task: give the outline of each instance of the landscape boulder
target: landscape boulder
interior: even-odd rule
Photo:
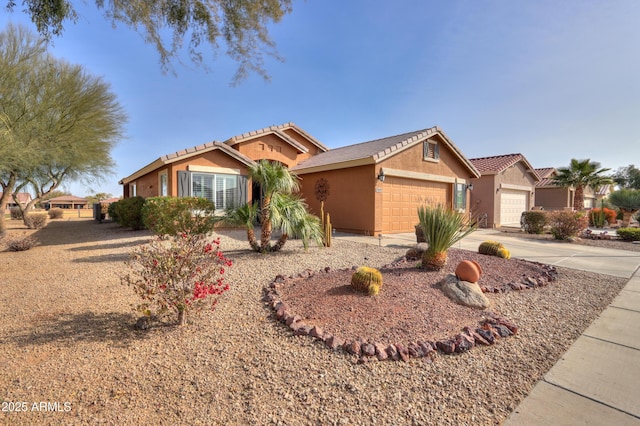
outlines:
[[[485,309],[489,307],[490,302],[483,292],[478,284],[460,280],[454,274],[448,274],[444,279],[440,281],[439,286],[442,292],[453,301],[458,304],[474,308]]]

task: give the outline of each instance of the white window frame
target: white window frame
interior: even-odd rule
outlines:
[[[165,169],[165,171],[159,174],[159,184],[158,182],[159,188],[159,196],[168,196],[168,173]]]
[[[137,187],[136,182],[133,182],[129,184],[129,197],[133,197],[137,196]]]

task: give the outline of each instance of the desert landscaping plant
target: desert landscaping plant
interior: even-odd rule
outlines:
[[[622,221],[622,227],[628,227],[633,215],[637,213],[640,209],[640,190],[622,189],[621,190],[615,191],[609,194],[609,202],[613,205],[619,208],[623,216]]]
[[[502,243],[495,241],[484,241],[479,245],[478,252],[482,254],[495,256],[507,259],[510,259],[511,257],[510,251],[506,249]]]
[[[140,230],[144,228],[144,224],[142,218],[142,208],[145,201],[144,197],[139,196],[134,197],[124,198],[110,205],[109,210],[110,216],[113,211],[112,219],[122,226],[131,228],[134,230]]]
[[[351,281],[351,286],[358,291],[366,293],[372,296],[378,295],[383,282],[382,275],[378,269],[369,267],[361,266],[352,274]]]
[[[553,183],[558,186],[567,187],[572,187],[575,189],[573,209],[581,212],[584,208],[584,194],[585,188],[590,187],[596,189],[604,185],[612,184],[613,180],[610,177],[602,175],[611,169],[601,167],[600,163],[590,161],[589,159],[581,160],[571,159],[569,167],[561,167],[557,169],[558,173],[553,179]]]
[[[249,168],[249,175],[253,182],[259,184],[263,195],[261,204],[246,205],[230,209],[226,212],[224,222],[230,225],[242,226],[247,228],[247,236],[252,249],[263,253],[280,251],[290,236],[301,238],[306,248],[311,241],[323,246],[323,233],[319,218],[308,213],[306,202],[295,194],[299,189],[299,178],[280,163],[262,160]],[[258,219],[261,225],[261,234],[259,243],[256,239],[253,229]],[[275,244],[270,243],[274,227],[282,232],[278,240]]]
[[[582,212],[576,211],[560,210],[551,212],[548,217],[551,234],[558,240],[564,240],[577,237],[579,235],[588,228],[588,217]]]
[[[44,227],[47,223],[48,218],[48,214],[45,212],[41,212],[37,213],[29,213],[25,215],[24,220],[25,225],[30,229],[40,229]]]
[[[607,225],[614,224],[616,220],[617,211],[604,207],[601,208],[594,208],[589,211],[589,225],[596,227],[601,228]]]
[[[158,236],[142,248],[135,250],[127,264],[130,270],[128,274],[121,277],[121,282],[131,287],[143,301],[135,308],[149,318],[156,318],[175,313],[178,325],[185,325],[188,314],[201,312],[207,305],[213,310],[220,296],[230,288],[224,279],[225,270],[232,266],[232,261],[224,256],[220,248],[220,239],[211,241],[203,235],[189,235],[185,233],[164,239]]]
[[[63,218],[64,214],[64,211],[60,208],[51,208],[48,212],[49,219],[59,219]]]
[[[542,234],[547,223],[547,217],[545,211],[537,210],[532,210],[523,212],[521,220],[522,228],[524,231],[530,234]]]
[[[620,228],[616,230],[616,232],[617,236],[621,239],[625,241],[640,241],[640,228]]]
[[[35,236],[29,235],[24,235],[18,236],[5,237],[5,243],[9,251],[26,251],[36,246],[40,243]]]
[[[445,265],[447,261],[447,250],[454,244],[466,236],[473,232],[476,228],[472,225],[467,217],[449,208],[439,205],[435,207],[427,206],[420,206],[418,209],[418,217],[428,248],[424,253],[422,259],[422,267],[428,270],[441,270]]]
[[[152,197],[146,199],[141,211],[142,219],[144,226],[155,234],[160,235],[175,235],[180,233],[195,234],[206,234],[212,232],[218,219],[215,214],[215,207],[213,202],[204,198],[190,197],[182,197],[178,198],[170,197]]]

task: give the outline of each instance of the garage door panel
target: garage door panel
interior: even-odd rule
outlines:
[[[382,211],[383,221],[383,233],[393,232],[397,233],[402,232],[414,232],[414,225],[418,223],[418,218],[417,213],[418,207],[426,204],[431,205],[435,205],[439,204],[448,205],[449,196],[451,184],[394,177],[389,176],[385,181],[383,189],[383,207]]]
[[[522,191],[502,189],[500,199],[500,226],[520,226],[520,219],[523,212],[528,210],[529,193],[526,191]]]

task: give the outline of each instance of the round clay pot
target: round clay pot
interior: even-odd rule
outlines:
[[[455,271],[455,275],[461,280],[474,283],[477,283],[483,271],[480,265],[476,261],[470,260],[464,260],[460,262]]]

